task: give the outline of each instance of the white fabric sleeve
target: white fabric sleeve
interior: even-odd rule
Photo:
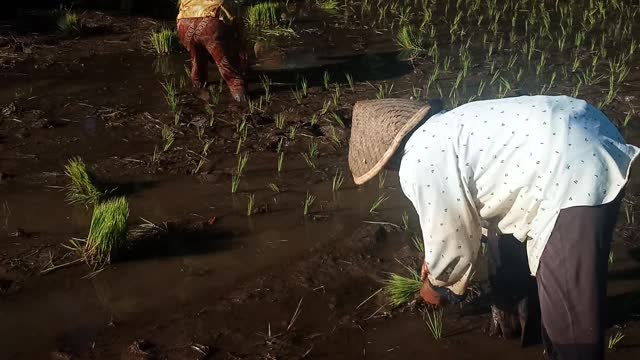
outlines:
[[[403,191],[415,207],[419,217],[425,248],[425,261],[429,270],[429,280],[434,286],[449,287],[456,295],[464,293],[467,281],[474,270],[474,264],[480,247],[481,231],[479,217],[471,200],[459,170],[457,160],[451,149],[442,152],[438,147],[435,152],[415,146],[405,150],[400,169],[400,178]]]

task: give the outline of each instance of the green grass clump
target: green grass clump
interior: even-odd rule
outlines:
[[[108,200],[99,204],[94,209],[89,234],[84,244],[81,248],[83,256],[86,262],[91,264],[95,267],[101,267],[110,263],[113,256],[123,249],[126,244],[127,238],[127,225],[129,214],[129,208],[127,200],[123,197]]]
[[[318,7],[319,7],[324,10],[336,10],[338,7],[338,2],[335,0],[318,0],[317,3]]]
[[[160,55],[172,53],[176,48],[177,40],[177,33],[175,30],[167,28],[163,28],[159,31],[153,31],[150,36],[151,45],[156,54]]]
[[[412,270],[411,273],[411,277],[406,277],[393,273],[390,274],[390,278],[385,281],[384,289],[390,301],[393,306],[400,306],[408,303],[415,299],[416,296],[420,291],[423,285],[420,276],[417,272]]]
[[[83,203],[86,205],[97,203],[103,193],[94,185],[92,177],[89,173],[84,162],[81,158],[72,158],[65,167],[65,173],[71,181],[66,187],[67,191],[67,201],[72,204],[79,203]]]
[[[57,24],[58,28],[63,34],[68,35],[75,35],[80,33],[81,28],[79,19],[78,15],[66,9],[61,15],[58,20]]]
[[[279,7],[278,3],[270,1],[266,2],[260,3],[251,6],[248,9],[246,15],[246,21],[249,27],[253,29],[261,29],[265,28],[267,29],[276,27],[278,24],[278,16],[277,12]]]
[[[424,40],[422,35],[417,34],[413,27],[409,25],[404,25],[401,29],[397,36],[396,40],[397,44],[405,50],[416,52],[421,52],[425,51],[424,44]]]

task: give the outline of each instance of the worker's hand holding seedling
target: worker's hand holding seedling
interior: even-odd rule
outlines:
[[[428,275],[429,273],[428,268],[426,262],[423,261],[421,272],[421,280],[423,281],[423,285],[420,291],[420,295],[423,300],[428,303],[434,305],[441,305],[442,301],[441,297],[438,293],[433,287],[428,279]]]
[[[433,305],[437,306],[442,305],[447,302],[456,303],[460,302],[464,297],[464,296],[457,295],[447,288],[441,287],[434,287],[431,283],[428,278],[429,271],[426,262],[423,261],[421,272],[421,280],[423,281],[423,285],[420,291],[420,297],[426,302]]]

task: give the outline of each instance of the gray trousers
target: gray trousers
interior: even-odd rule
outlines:
[[[620,194],[613,202],[598,206],[581,206],[564,209],[560,211],[557,221],[541,257],[536,277],[538,286],[542,325],[542,338],[547,359],[570,360],[597,360],[604,359],[604,332],[606,325],[607,306],[606,299],[606,283],[608,268],[608,259],[614,228],[616,223],[623,194]]]

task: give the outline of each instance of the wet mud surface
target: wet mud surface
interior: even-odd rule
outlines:
[[[158,58],[149,52],[148,32],[172,21],[90,11],[82,12],[85,30],[77,39],[58,35],[50,13],[37,11],[25,18],[0,22],[0,311],[0,359],[401,359],[418,356],[449,359],[542,358],[539,345],[521,349],[518,342],[488,336],[490,313],[485,279],[480,279],[466,302],[445,308],[444,338],[436,342],[427,329],[423,303],[392,309],[380,288],[390,272],[406,274],[405,265],[417,269],[422,259],[411,238],[419,229],[415,213],[400,191],[396,173],[356,188],[349,175],[346,156],[351,107],[356,100],[377,98],[382,90],[387,97],[415,98],[432,73],[434,60],[401,54],[395,41],[398,24],[383,22],[354,3],[327,14],[308,2],[291,3],[286,12],[297,37],[254,39],[249,93],[255,103],[267,96],[260,80],[269,77],[271,101],[257,110],[233,102],[212,66],[210,74],[219,101],[204,100],[191,90],[184,66],[190,66],[186,52]],[[87,234],[91,213],[82,205],[69,205],[65,200],[64,164],[74,156],[81,156],[98,179],[129,199],[131,228],[150,220],[166,231],[132,245],[126,255],[96,275],[83,263],[42,271],[75,260],[63,244]],[[640,242],[636,220],[638,184],[632,179],[616,235],[609,284],[610,333],[623,329],[625,337],[608,359],[635,359],[640,353]],[[618,126],[637,107],[640,71],[636,63],[606,112]],[[455,70],[443,71],[437,83],[445,98],[456,79],[458,49],[450,42],[447,23],[435,22],[439,30],[440,57],[454,56]],[[463,92],[468,100],[482,79],[491,77],[484,60],[481,32],[476,32],[472,53],[475,59]],[[534,64],[507,96],[535,93]],[[168,109],[161,82],[172,81],[178,88],[179,117]],[[250,156],[237,193],[230,192],[239,153]],[[621,130],[629,142],[638,144],[638,120],[636,116]],[[597,103],[607,84],[584,88],[580,96]],[[550,94],[569,93],[575,84],[559,77]],[[294,92],[306,78],[309,94],[298,105]],[[309,216],[302,215],[305,194],[317,196]],[[164,152],[163,129],[170,128],[176,138]],[[301,156],[317,145],[319,153],[312,166]],[[331,191],[335,172],[344,174],[344,183],[338,191]],[[255,195],[254,215],[246,217],[248,196]],[[389,197],[376,212],[369,210],[381,195]],[[550,62],[557,69],[571,60],[559,57]],[[482,98],[492,97],[501,90],[496,83]],[[401,229],[403,213],[409,214],[410,229]],[[277,170],[279,149],[285,153],[281,171]],[[276,124],[278,113],[287,117],[283,127]],[[330,75],[330,89],[323,88],[325,73]],[[345,74],[353,76],[353,89],[348,85]],[[240,127],[248,128],[242,142]],[[442,14],[442,1],[433,11]],[[440,96],[433,87],[429,96]]]

